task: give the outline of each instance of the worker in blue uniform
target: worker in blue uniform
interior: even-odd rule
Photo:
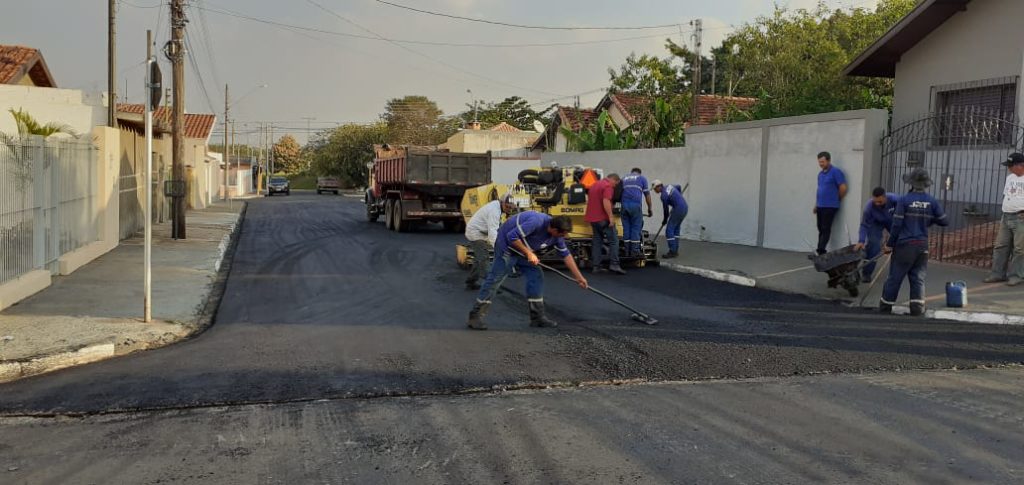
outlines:
[[[668,248],[668,252],[662,255],[662,258],[670,259],[678,256],[680,232],[682,223],[688,212],[688,206],[682,194],[682,188],[678,185],[665,185],[659,180],[654,180],[653,185],[654,191],[660,194],[663,208],[663,223],[666,227],[665,231]]]
[[[866,257],[869,261],[862,270],[862,281],[868,284],[871,280],[877,264],[873,260],[882,252],[882,239],[886,230],[891,232],[895,208],[900,199],[897,194],[889,193],[882,187],[877,187],[873,190],[871,200],[869,200],[864,209],[860,226],[858,242],[856,246],[857,251],[866,249]]]
[[[563,239],[572,229],[572,220],[565,216],[554,217],[534,211],[524,211],[510,217],[500,226],[494,248],[494,262],[480,289],[475,303],[469,314],[467,324],[471,329],[486,330],[487,326],[483,321],[494,295],[514,267],[526,278],[526,289],[531,327],[556,327],[557,323],[546,317],[543,296],[543,273],[538,266],[540,261],[536,253],[553,248],[563,259],[564,263],[580,287],[586,289],[588,285]]]
[[[641,169],[637,167],[632,169],[630,174],[622,178],[621,217],[623,229],[623,240],[627,257],[642,255],[642,234],[644,214],[642,210],[644,201],[646,201],[647,209],[647,217],[652,217],[652,202],[648,182]]]
[[[948,225],[948,219],[939,201],[925,191],[932,184],[927,170],[918,168],[903,176],[903,181],[911,186],[911,191],[902,197],[896,207],[889,239],[883,252],[893,255],[890,273],[884,287],[880,303],[880,311],[890,314],[896,301],[904,278],[909,279],[910,289],[910,314],[914,316],[924,315],[925,306],[925,284],[928,256],[928,229],[933,224],[944,226]]]

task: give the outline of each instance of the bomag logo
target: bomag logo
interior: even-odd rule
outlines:
[[[580,215],[585,214],[585,208],[581,207],[577,208],[573,207],[560,208],[559,213],[563,215]]]

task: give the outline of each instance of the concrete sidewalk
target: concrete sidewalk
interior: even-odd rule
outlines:
[[[827,275],[817,272],[807,257],[809,253],[784,251],[737,245],[685,240],[681,242],[680,257],[662,262],[666,267],[734,283],[855,304],[860,303],[863,297],[863,307],[877,308],[884,280],[888,273],[888,267],[870,292],[867,284],[860,285],[861,295],[854,299],[842,288],[827,288]],[[929,261],[926,290],[929,312],[932,317],[992,323],[1024,323],[1024,287],[1011,288],[1001,284],[986,284],[982,282],[989,272],[984,269]],[[968,286],[969,305],[961,309],[946,309],[945,304],[945,284],[950,281],[965,281]],[[907,306],[909,297],[907,283],[903,284],[898,302],[898,306]],[[884,256],[879,262],[877,275],[885,260]],[[658,253],[664,253],[664,246]]]
[[[118,247],[68,276],[55,277],[52,286],[0,313],[0,383],[58,369],[173,343],[203,329],[211,322],[218,296],[215,292],[225,276],[221,266],[244,211],[244,202],[234,201],[230,206],[224,202],[203,210],[188,212],[187,240],[170,239],[170,223],[154,225],[153,264],[153,323],[143,323],[143,239],[139,237],[122,241]]]

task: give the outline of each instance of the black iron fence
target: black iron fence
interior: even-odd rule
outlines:
[[[892,130],[882,141],[882,181],[887,189],[899,193],[906,189],[901,176],[915,168],[926,168],[935,182],[928,191],[941,201],[950,219],[949,227],[933,229],[931,241],[932,258],[942,261],[987,268],[991,263],[991,254],[1001,214],[1002,193],[1007,171],[1001,164],[1009,153],[1024,150],[1024,129],[1013,114],[968,108],[929,114]]]

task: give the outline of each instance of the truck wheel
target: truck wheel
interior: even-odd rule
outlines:
[[[394,208],[395,216],[395,220],[394,224],[396,232],[408,232],[410,226],[409,221],[404,218],[404,211],[401,203],[396,201]]]
[[[394,230],[394,213],[393,207],[392,200],[387,200],[384,202],[385,212],[385,225],[388,230]]]
[[[378,220],[379,214],[374,211],[372,202],[368,202],[364,205],[366,205],[366,217],[369,222],[373,223]]]
[[[333,195],[338,195],[339,193],[339,191],[338,190],[334,190],[333,193]]]

